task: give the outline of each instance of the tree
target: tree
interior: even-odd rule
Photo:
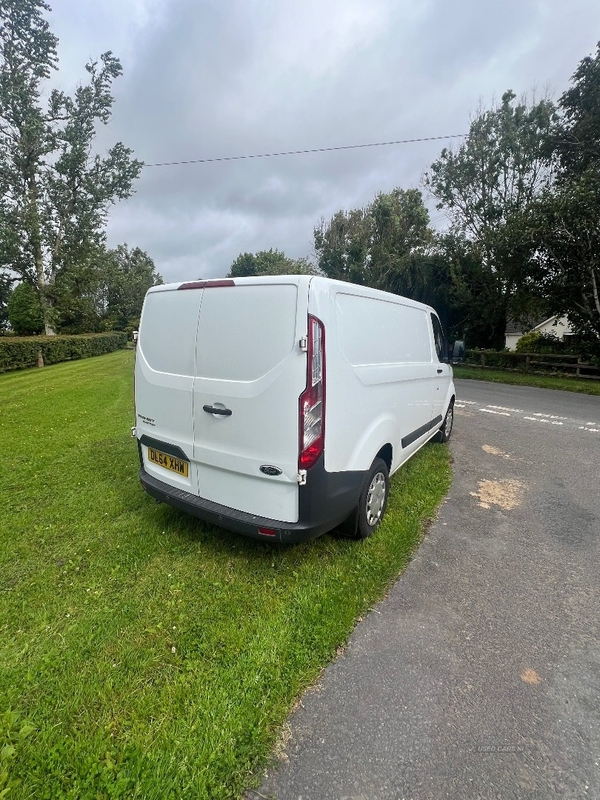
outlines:
[[[11,327],[18,336],[28,336],[40,334],[44,328],[43,314],[39,296],[33,287],[28,282],[22,282],[12,291],[8,303],[8,317]]]
[[[323,218],[314,230],[314,245],[320,270],[330,278],[364,285],[370,237],[369,212],[368,208],[337,212],[327,224]]]
[[[554,144],[560,160],[560,167],[556,182],[545,190],[537,202],[516,221],[522,232],[522,241],[528,245],[527,271],[537,296],[545,303],[551,314],[566,315],[575,333],[586,350],[600,358],[600,55],[600,44],[594,58],[586,57],[579,64],[572,78],[572,86],[561,97],[558,104],[562,115],[557,124]]]
[[[310,275],[315,274],[314,268],[307,259],[303,258],[295,260],[287,257],[282,251],[270,249],[266,251],[260,251],[255,254],[246,252],[239,255],[232,264],[226,277],[242,277],[266,275],[283,275],[287,274],[296,275]]]
[[[388,193],[381,193],[364,209],[337,212],[327,224],[323,219],[314,231],[315,250],[317,254],[319,269],[329,277],[393,291],[414,279],[414,269],[420,263],[416,256],[425,252],[432,240],[432,233],[428,226],[429,215],[419,190],[397,188]]]
[[[493,260],[494,237],[510,215],[529,206],[553,180],[553,159],[548,160],[548,145],[552,140],[557,111],[549,100],[543,100],[529,108],[524,101],[515,105],[516,96],[511,90],[503,94],[501,106],[489,111],[481,111],[472,122],[464,143],[456,150],[445,148],[424,176],[424,183],[438,202],[437,209],[444,209],[449,213],[455,228],[480,244],[489,261]]]
[[[126,330],[133,329],[138,326],[145,295],[149,288],[164,283],[161,275],[156,272],[156,267],[150,256],[139,248],[130,249],[124,244],[107,252],[106,265],[104,270],[105,280],[103,295],[105,303],[104,324],[111,329]]]
[[[571,80],[573,85],[560,98],[559,107],[563,114],[555,144],[559,153],[564,177],[568,175],[583,174],[589,169],[598,169],[600,165],[600,43],[598,43],[595,57],[588,56],[580,62]]]
[[[54,283],[47,288],[48,294],[52,299],[52,322],[61,333],[77,334],[89,332],[99,332],[102,328],[102,317],[104,313],[104,303],[102,291],[104,281],[105,247],[99,246],[92,250],[84,260],[68,269],[61,269],[56,276]]]
[[[121,64],[109,51],[86,65],[88,82],[79,86],[72,97],[57,89],[51,90],[45,101],[45,83],[57,67],[57,40],[43,16],[51,8],[42,0],[0,0],[0,186],[2,198],[0,202],[0,267],[13,272],[36,287],[42,304],[46,332],[54,332],[56,305],[66,297],[64,287],[88,279],[103,245],[106,216],[111,203],[130,197],[133,182],[143,166],[122,143],[115,144],[104,158],[92,153],[97,123],[108,124],[113,100],[111,92],[112,82],[122,73]],[[61,280],[64,288],[57,288]]]
[[[531,263],[536,270],[536,281],[540,295],[545,299],[552,314],[566,315],[574,332],[583,342],[587,342],[596,356],[600,356],[600,173],[588,167],[583,175],[561,182],[555,189],[544,196],[532,213],[530,224],[532,234]]]
[[[438,309],[438,302],[447,309],[447,328],[454,338],[465,340],[468,347],[503,349],[505,342],[506,312],[501,300],[502,293],[497,272],[484,268],[481,251],[467,236],[451,231],[437,237],[434,248],[433,261],[438,264],[439,300],[428,301]]]
[[[559,106],[563,115],[559,150],[562,169],[556,193],[541,207],[547,212],[546,265],[545,283],[553,312],[560,314],[567,314],[571,325],[582,341],[590,343],[595,356],[600,357],[600,61],[600,42],[594,57],[588,56],[581,61],[572,77],[572,86],[560,97]]]
[[[532,300],[525,294],[530,281],[526,271],[529,251],[528,237],[523,230],[523,215],[552,184],[556,170],[556,158],[552,143],[555,137],[557,117],[555,106],[547,98],[531,106],[524,102],[516,103],[516,95],[510,90],[503,95],[501,105],[489,111],[480,111],[472,123],[465,141],[457,150],[445,149],[424,176],[424,183],[438,202],[437,208],[446,210],[450,215],[454,232],[471,240],[471,254],[487,276],[480,275],[478,281],[494,294],[497,311],[492,339],[500,343],[500,329],[505,327],[507,316],[519,316]]]
[[[128,249],[125,243],[112,250],[98,248],[95,258],[88,264],[80,265],[77,270],[60,273],[53,288],[53,294],[56,299],[55,316],[61,332],[73,334],[101,331],[106,329],[133,330],[138,326],[144,297],[148,289],[163,282],[162,278],[156,271],[155,265],[150,256],[139,248]]]

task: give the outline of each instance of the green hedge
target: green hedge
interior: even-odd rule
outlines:
[[[23,337],[0,337],[0,372],[38,366],[38,356],[41,350],[43,360],[45,365],[105,354],[126,347],[127,337],[126,333],[118,331],[96,334]]]
[[[506,350],[499,351],[487,350],[467,350],[465,356],[465,362],[468,364],[481,365],[481,357],[483,354],[485,366],[498,368],[519,369],[525,369],[525,358],[522,354]]]

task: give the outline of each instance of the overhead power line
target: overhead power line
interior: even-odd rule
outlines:
[[[391,141],[329,147],[307,149],[257,154],[232,156],[163,162],[146,164],[147,167],[157,167],[198,164],[231,161],[247,159],[270,158],[274,157],[327,152],[405,144],[458,138],[462,138],[467,134],[454,134],[442,136],[425,137]]]

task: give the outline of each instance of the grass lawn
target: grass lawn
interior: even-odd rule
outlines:
[[[454,376],[460,378],[497,382],[511,384],[533,386],[543,388],[556,389],[593,395],[600,395],[600,381],[589,380],[573,377],[565,377],[537,374],[528,374],[503,370],[485,369],[462,364],[453,366]]]
[[[360,544],[325,536],[307,545],[279,546],[257,542],[209,526],[150,499],[139,486],[137,450],[128,430],[133,423],[132,352],[123,352],[0,377],[0,744],[0,797],[17,798],[94,798],[237,798],[266,757],[297,695],[316,678],[347,638],[357,618],[379,599],[409,558],[451,480],[447,447],[429,444],[394,477],[387,519],[374,537]]]

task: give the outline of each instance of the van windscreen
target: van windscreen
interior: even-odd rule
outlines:
[[[294,348],[296,323],[297,286],[289,284],[273,285],[237,285],[232,287],[204,290],[199,322],[197,352],[197,375],[204,378],[237,381],[252,381],[258,379],[278,365]]]

